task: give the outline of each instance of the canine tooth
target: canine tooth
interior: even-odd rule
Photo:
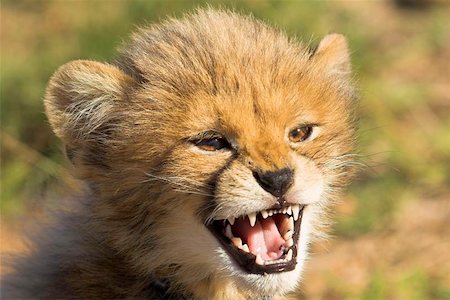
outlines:
[[[255,264],[264,265],[264,260],[262,259],[260,254],[257,254],[255,262],[257,263]]]
[[[289,247],[293,246],[294,243],[292,238],[291,238],[287,240],[287,246]],[[292,250],[291,248],[290,251]]]
[[[243,244],[241,248],[240,249],[244,251],[249,253],[249,251],[250,253],[249,248],[247,244]]]
[[[289,215],[292,215],[292,209],[290,205],[288,208],[287,206],[287,211],[285,212]]]
[[[238,248],[241,249],[242,247],[242,242],[241,238],[237,237],[233,237],[231,240],[234,245]]]
[[[231,217],[227,219],[230,224],[233,225],[234,225],[235,219],[234,217]]]
[[[292,238],[293,234],[293,232],[294,231],[290,230],[286,232],[283,237],[285,241],[286,240],[287,241]]]
[[[293,252],[291,248],[286,255],[286,260],[288,261],[292,260],[293,254]]]
[[[250,223],[251,227],[253,227],[256,223],[256,213],[252,213],[248,214],[248,216]]]
[[[269,216],[269,214],[266,210],[262,210],[264,211],[261,211],[261,214],[264,220],[265,219]]]
[[[234,237],[232,232],[231,227],[230,225],[227,225],[225,231],[225,236],[229,238],[230,239],[232,239]]]
[[[296,222],[298,219],[300,209],[299,205],[296,205],[292,206],[292,210],[294,219]]]

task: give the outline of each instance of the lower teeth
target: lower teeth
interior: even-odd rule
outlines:
[[[274,260],[270,260],[266,261],[261,258],[260,254],[257,255],[255,259],[255,263],[261,265],[270,265],[279,263],[288,262],[292,260],[293,256],[293,250],[291,249],[289,249],[285,255],[285,258],[281,259]],[[284,253],[284,248],[283,251]]]

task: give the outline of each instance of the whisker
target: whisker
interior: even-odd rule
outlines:
[[[174,191],[182,193],[198,195],[210,197],[213,196],[212,194],[208,193],[197,192],[195,191],[185,189],[175,188]]]
[[[160,181],[168,183],[175,186],[177,191],[188,193],[201,195],[208,196],[213,196],[208,191],[209,185],[200,182],[193,179],[174,176],[167,177],[159,176],[145,172],[146,176],[150,177],[149,179],[142,181],[145,182]]]

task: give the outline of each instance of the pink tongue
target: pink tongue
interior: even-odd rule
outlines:
[[[247,243],[251,253],[255,255],[260,254],[263,260],[275,260],[281,257],[283,251],[279,249],[286,242],[281,236],[275,223],[272,217],[270,217],[261,220],[257,219],[255,226],[251,227],[248,218],[246,217],[237,219],[235,223],[232,227],[233,232],[243,239],[243,243]]]

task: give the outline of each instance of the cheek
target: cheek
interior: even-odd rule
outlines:
[[[216,255],[205,255],[205,253],[212,253],[219,248],[218,242],[208,231],[198,213],[202,200],[194,195],[188,195],[181,197],[179,196],[171,200],[179,202],[176,203],[170,202],[171,209],[166,211],[165,215],[157,220],[155,225],[153,234],[157,237],[158,249],[155,253],[159,254],[159,259],[168,264],[178,264],[186,266],[202,266],[209,265],[208,271],[217,266]],[[149,257],[149,261],[155,260],[155,256]]]
[[[315,163],[307,158],[303,157],[296,157],[293,159],[295,167],[295,175],[294,184],[287,196],[289,202],[299,203],[304,204],[308,204],[320,201],[323,195],[324,191],[324,176],[321,170],[317,167]]]
[[[226,152],[205,152],[188,145],[182,145],[175,148],[161,161],[155,178],[167,185],[167,191],[160,197],[161,204],[176,208],[178,210],[191,215],[195,219],[201,220],[206,219],[205,215],[209,210],[208,208],[214,195],[217,177],[221,174],[228,164],[231,154]],[[175,215],[171,217],[178,218]]]

